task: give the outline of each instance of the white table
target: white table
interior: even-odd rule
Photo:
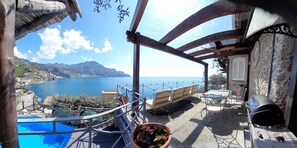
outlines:
[[[205,93],[202,94],[207,96],[210,95],[208,96],[213,95],[215,95],[211,98],[213,99],[220,100],[220,101],[228,98],[230,94],[230,90],[210,90]]]

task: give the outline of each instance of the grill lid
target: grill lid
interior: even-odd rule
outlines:
[[[278,124],[284,124],[284,117],[283,113],[279,107],[271,100],[268,98],[264,96],[258,95],[253,95],[248,101],[248,108],[250,111],[250,115],[249,117],[252,122],[252,123],[264,126],[270,126]]]

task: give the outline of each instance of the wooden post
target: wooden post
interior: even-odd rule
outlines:
[[[3,148],[15,148],[19,147],[18,143],[17,120],[16,107],[15,84],[14,69],[14,57],[15,35],[15,22],[16,0],[1,0],[0,3],[0,142]]]
[[[204,73],[204,77],[205,81],[204,86],[204,91],[207,92],[208,90],[208,64],[204,65],[204,70],[205,68]]]
[[[134,50],[133,67],[133,92],[134,90],[133,97],[133,101],[137,100],[139,98],[139,74],[140,58],[140,42],[139,38],[140,34],[141,33],[137,32],[135,38]],[[139,104],[138,102],[134,103],[133,104],[133,108]],[[134,109],[137,110],[137,108]],[[138,94],[136,94],[137,92]]]

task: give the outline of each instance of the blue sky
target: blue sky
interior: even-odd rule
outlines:
[[[125,32],[129,29],[134,13],[137,2],[137,0],[121,0],[125,7],[129,7],[130,12],[130,16],[125,19],[122,23],[119,23],[116,10],[117,4],[111,1],[112,9],[103,10],[99,13],[93,12],[95,6],[92,1],[77,0],[84,16],[74,22],[68,17],[61,22],[50,26],[49,27],[30,34],[16,41],[15,56],[39,63],[56,63],[73,64],[88,61],[95,61],[107,67],[123,71],[131,75],[133,71],[133,44],[127,41]],[[137,31],[146,36],[158,40],[186,18],[200,9],[214,2],[214,0],[188,0],[185,2],[178,0],[150,0],[147,6],[140,24]],[[141,47],[140,64],[140,76],[159,76],[182,77],[198,77],[203,76],[204,67],[200,64],[193,62],[149,48]],[[205,23],[184,34],[169,44],[171,46],[177,48],[184,44],[210,34],[232,29],[232,21],[231,16],[226,16]],[[210,75],[216,72],[212,67],[212,60],[208,60],[210,71]],[[202,49],[199,47],[190,51]],[[210,45],[205,45],[202,47],[207,47]]]

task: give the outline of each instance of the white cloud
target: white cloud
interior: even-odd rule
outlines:
[[[63,37],[64,35],[63,42],[66,49],[65,52],[65,54],[67,54],[75,50],[81,49],[90,50],[95,49],[92,46],[93,42],[92,44],[91,41],[86,39],[86,37],[82,36],[82,33],[83,32],[72,29],[68,31],[66,31],[63,33]]]
[[[94,50],[97,54],[102,53],[109,52],[107,51],[112,51],[113,48],[111,44],[107,38],[104,42],[104,47],[100,50],[99,48],[95,48]]]
[[[85,61],[93,61],[93,59],[89,57],[83,57],[81,58]]]
[[[27,57],[28,57],[26,53],[24,54],[23,54],[19,51],[18,50],[16,46],[14,48],[14,55],[19,58],[23,59],[27,59]]]
[[[104,47],[100,50],[99,48],[94,48],[94,43],[89,40],[84,36],[83,36],[81,31],[72,29],[67,31],[63,32],[63,36],[61,36],[60,28],[59,26],[55,28],[46,28],[42,33],[38,33],[42,41],[42,46],[41,44],[40,48],[38,52],[37,51],[38,59],[53,59],[55,58],[57,54],[64,54],[64,55],[72,53],[76,53],[77,50],[92,50],[96,53],[102,53],[110,51],[113,49],[111,43],[110,43],[107,38],[104,43]],[[28,51],[28,53],[32,53],[32,51]]]
[[[65,49],[62,47],[63,43],[63,41],[60,35],[60,30],[56,28],[51,28],[53,29],[47,28],[41,33],[39,33],[39,35],[42,41],[42,46],[41,44],[40,49],[37,53],[38,57],[40,58],[47,59],[51,59],[55,58],[57,52],[62,51]]]
[[[27,54],[33,55],[33,52],[30,50],[26,51],[29,53]]]
[[[33,57],[31,61],[34,62],[38,62],[40,60],[38,58],[34,57]]]

